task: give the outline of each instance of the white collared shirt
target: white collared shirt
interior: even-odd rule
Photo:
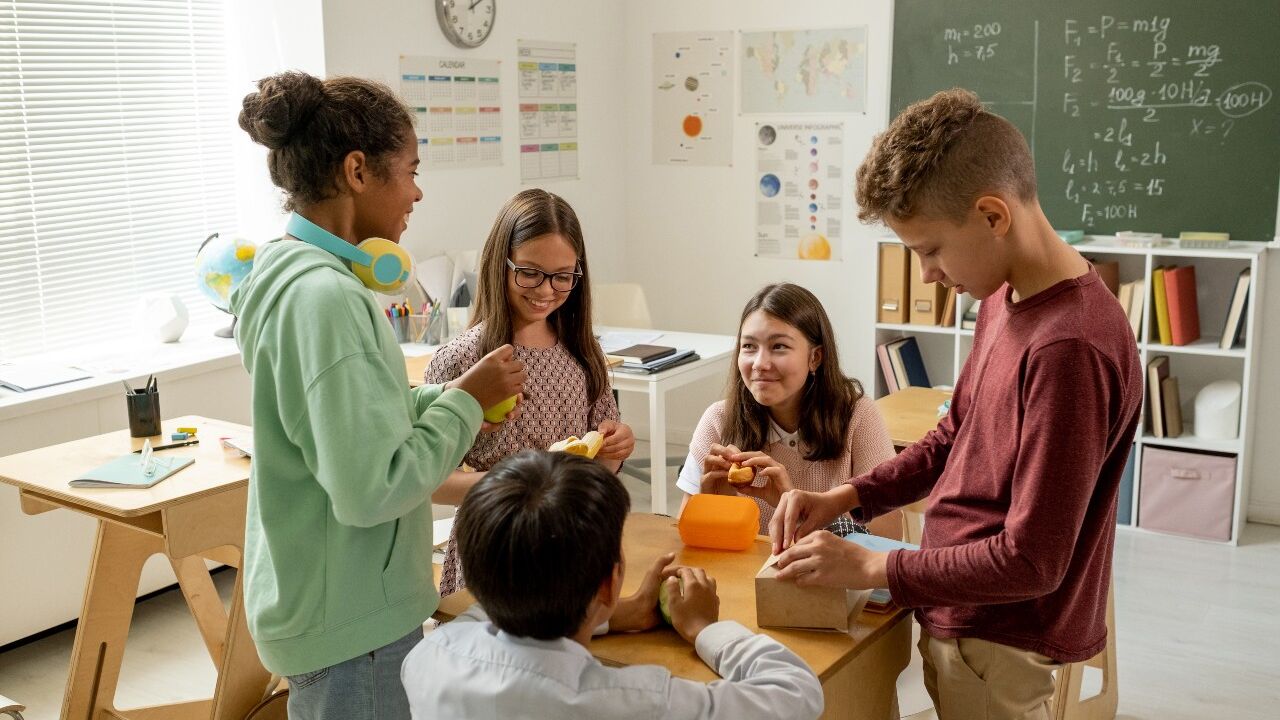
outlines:
[[[752,633],[738,622],[724,621],[708,626],[695,640],[697,655],[724,678],[707,684],[673,677],[667,669],[654,665],[617,668],[603,666],[584,646],[568,638],[546,641],[509,635],[492,624],[477,604],[462,615],[431,632],[408,654],[401,671],[413,718],[571,719],[644,718],[721,718],[739,720],[758,718],[818,718],[824,707],[823,691],[816,677],[804,661],[772,638]]]

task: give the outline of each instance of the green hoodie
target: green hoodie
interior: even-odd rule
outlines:
[[[403,355],[375,299],[343,262],[324,250],[287,238],[260,248],[251,275],[232,294],[230,306],[239,319],[236,335],[252,384],[254,453],[249,490],[243,570],[247,623],[265,667],[280,675],[296,675],[334,665],[393,642],[420,625],[436,610],[439,599],[431,574],[432,518],[430,496],[471,447],[482,421],[482,410],[470,394],[437,386],[408,389]]]

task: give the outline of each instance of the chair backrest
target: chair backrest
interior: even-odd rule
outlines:
[[[636,283],[600,283],[592,285],[593,323],[599,325],[648,329],[653,327],[643,287]]]

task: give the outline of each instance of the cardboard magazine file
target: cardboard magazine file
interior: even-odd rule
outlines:
[[[792,580],[777,580],[776,556],[770,556],[755,578],[757,625],[763,627],[824,630],[845,632],[849,631],[849,621],[856,604],[864,593],[852,593],[843,588],[813,587],[800,587]]]

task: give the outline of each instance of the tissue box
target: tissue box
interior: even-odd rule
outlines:
[[[770,556],[755,578],[757,621],[759,627],[814,629],[847,632],[849,628],[849,620],[853,607],[852,599],[859,596],[843,588],[803,587],[797,585],[792,580],[777,580],[776,556]]]

